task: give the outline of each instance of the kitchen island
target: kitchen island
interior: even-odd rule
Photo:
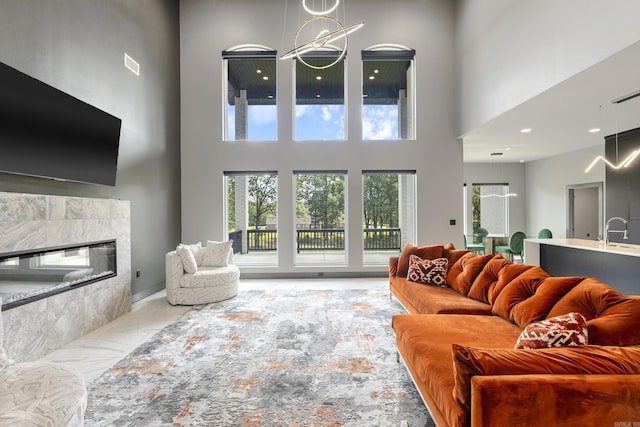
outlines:
[[[611,243],[607,244],[603,241],[599,241],[580,239],[557,239],[526,239],[524,247],[525,263],[540,266],[552,276],[584,276],[593,277],[613,287],[624,294],[631,295],[640,295],[640,245],[636,245],[620,243]]]

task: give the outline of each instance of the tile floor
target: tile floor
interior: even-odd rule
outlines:
[[[131,312],[55,351],[40,360],[62,363],[75,368],[82,373],[87,383],[91,382],[157,332],[189,310],[189,306],[171,306],[166,300],[163,290],[133,304]],[[241,280],[240,291],[249,290],[347,289],[371,289],[388,290],[388,278],[354,278],[352,279],[245,279]]]

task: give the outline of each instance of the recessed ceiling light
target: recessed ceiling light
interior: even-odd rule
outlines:
[[[256,72],[257,74],[261,74],[262,72],[262,70],[261,69],[257,69]]]
[[[599,128],[591,128],[593,129],[589,129],[588,132],[592,133],[596,133],[601,131],[601,129]]]
[[[371,80],[374,80],[375,78],[375,76],[371,75],[373,76],[369,76],[370,81]]]
[[[376,75],[377,73],[378,75],[379,71],[378,69],[374,69],[373,71]]]
[[[273,99],[273,95],[268,95],[268,99]]]
[[[530,128],[524,128],[519,131],[522,133],[528,133],[532,131],[532,129]]]
[[[318,75],[317,77],[316,75],[316,80],[322,80],[322,76]]]
[[[322,96],[319,94],[317,94],[316,97],[319,98]]]
[[[269,77],[267,76],[263,76],[263,80],[269,80]]]

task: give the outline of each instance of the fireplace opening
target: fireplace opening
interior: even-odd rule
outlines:
[[[115,239],[60,247],[49,248],[0,254],[0,297],[2,297],[2,311],[112,277],[117,276],[116,245]]]

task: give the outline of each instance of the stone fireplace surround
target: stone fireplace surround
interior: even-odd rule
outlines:
[[[44,248],[115,239],[117,251],[117,276],[51,296],[2,312],[4,327],[4,347],[8,357],[20,362],[36,360],[74,340],[131,311],[130,202],[120,200],[0,192],[0,254]]]

